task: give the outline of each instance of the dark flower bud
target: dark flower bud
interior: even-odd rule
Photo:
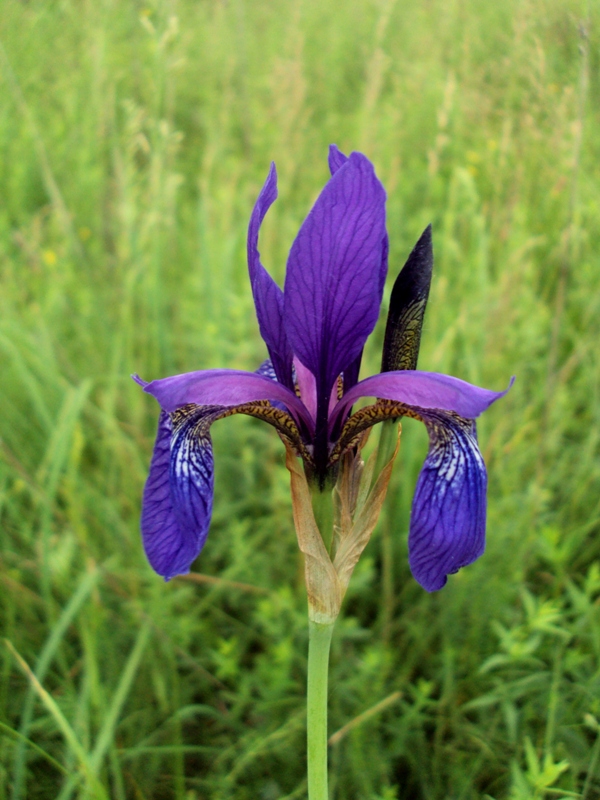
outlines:
[[[382,372],[407,369],[416,370],[423,322],[430,287],[433,267],[433,256],[431,230],[431,225],[428,225],[412,251],[406,263],[396,279],[391,295],[382,356]]]

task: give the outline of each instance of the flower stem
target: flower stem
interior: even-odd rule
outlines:
[[[334,623],[324,624],[317,623],[310,620],[309,626],[308,680],[307,691],[307,750],[308,796],[309,800],[328,800],[327,755],[327,709],[329,653]]]

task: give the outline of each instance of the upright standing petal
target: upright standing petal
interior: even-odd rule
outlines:
[[[348,391],[355,386],[358,381],[363,352],[362,348],[358,355],[350,365],[344,370],[343,377],[343,389],[344,393]],[[388,263],[389,243],[387,233],[382,244],[382,257],[379,275],[380,287],[381,293],[383,290],[388,268]]]
[[[293,388],[292,373],[292,352],[283,323],[283,293],[261,263],[258,247],[259,230],[265,215],[277,196],[277,177],[274,163],[272,163],[269,174],[256,202],[250,220],[247,241],[247,252],[250,281],[261,335],[267,346],[275,372],[279,381],[289,388]]]
[[[473,562],[483,554],[485,546],[486,496],[487,478],[485,465],[478,446],[474,421],[444,412],[428,412],[421,409],[420,414],[427,427],[430,439],[430,448],[419,477],[412,505],[409,539],[409,563],[413,576],[428,591],[437,591],[445,585],[448,575]]]
[[[379,290],[382,295],[388,271],[389,241],[388,235],[386,231],[382,244],[381,262],[379,272]]]
[[[161,410],[157,436],[148,478],[144,489],[141,522],[143,544],[148,559],[153,569],[167,580],[179,574],[186,574],[206,541],[212,513],[213,489],[213,463],[212,446],[208,432],[210,424],[221,415],[222,409],[195,407],[184,408],[172,416]]]
[[[362,350],[350,366],[345,369],[343,375],[343,390],[345,394],[347,392],[357,384],[362,360]]]
[[[332,144],[329,148],[328,159],[328,163],[331,175],[334,175],[340,167],[344,165],[348,160],[348,157],[343,153],[342,153],[336,145]]]
[[[429,293],[433,266],[433,255],[431,235],[431,225],[429,225],[421,236],[396,280],[391,295],[384,342],[381,372],[406,369],[415,370],[417,366],[423,320]]]
[[[352,153],[349,159],[338,168],[323,190],[302,226],[292,246],[289,257],[284,292],[284,320],[290,343],[295,354],[317,379],[317,391],[321,407],[327,406],[332,386],[338,375],[357,358],[377,321],[383,285],[381,279],[385,234],[385,192],[367,158],[359,153]]]

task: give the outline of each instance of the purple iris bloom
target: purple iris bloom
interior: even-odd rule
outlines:
[[[356,445],[364,431],[377,422],[408,416],[421,420],[427,427],[430,445],[415,491],[410,523],[409,560],[413,576],[428,592],[442,588],[448,575],[479,558],[485,545],[486,469],[476,439],[475,418],[504,394],[483,389],[446,375],[415,370],[433,260],[430,227],[424,232],[393,288],[385,338],[382,373],[357,381],[364,344],[377,323],[387,269],[388,243],[385,222],[385,192],[368,158],[354,151],[348,158],[332,145],[329,156],[331,176],[300,229],[289,255],[283,292],[262,265],[258,248],[259,227],[277,195],[277,176],[273,163],[249,221],[247,248],[250,279],[261,334],[270,357],[256,373],[224,369],[191,372],[146,383],[136,379],[161,405],[157,439],[144,492],[141,527],[145,552],[153,569],[167,579],[186,573],[206,542],[212,511],[214,475],[210,426],[218,419],[242,412],[273,424],[286,444],[302,459],[308,480],[321,490],[333,486],[341,456]],[[352,405],[365,396],[377,402],[352,414]]]

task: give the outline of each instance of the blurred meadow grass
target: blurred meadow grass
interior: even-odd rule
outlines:
[[[264,358],[246,273],[245,236],[250,211],[272,159],[278,164],[281,195],[262,226],[261,253],[273,276],[282,281],[288,247],[327,175],[326,145],[362,150],[372,159],[389,194],[390,284],[426,223],[433,222],[436,264],[419,366],[501,390],[516,373],[515,388],[480,420],[480,439],[490,474],[487,554],[432,596],[420,590],[408,572],[406,542],[412,491],[426,451],[426,433],[409,419],[404,425],[401,450],[382,520],[356,572],[333,641],[330,709],[332,800],[600,798],[600,110],[598,6],[569,0],[430,0],[412,4],[381,0],[271,0],[152,0],[121,2],[113,0],[4,0],[0,17],[0,219],[1,507],[0,800],[57,798],[290,800],[305,797],[304,706],[307,634],[302,568],[293,531],[283,448],[273,431],[246,417],[215,424],[216,502],[211,535],[192,578],[163,583],[145,563],[138,532],[140,500],[154,435],[158,407],[128,377],[135,370],[148,379],[186,370],[221,366],[252,369]],[[367,348],[363,375],[377,370],[383,330],[379,326]]]

